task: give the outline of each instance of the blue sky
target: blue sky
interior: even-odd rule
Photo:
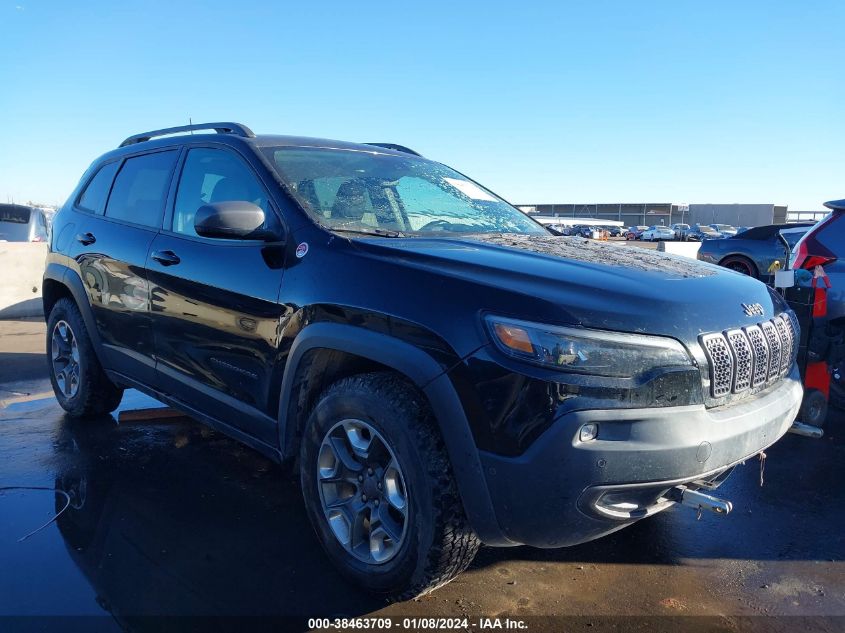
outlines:
[[[401,143],[465,172],[513,202],[774,202],[798,209],[819,209],[824,200],[845,197],[845,43],[841,35],[845,2],[600,2],[356,2],[150,1],[140,2],[0,0],[0,200],[63,202],[90,161],[132,133],[195,121],[236,120],[262,132]]]

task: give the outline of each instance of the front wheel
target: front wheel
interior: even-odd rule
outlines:
[[[57,301],[50,313],[47,325],[46,349],[49,365],[51,382],[58,403],[72,417],[107,414],[116,409],[122,398],[123,390],[113,384],[105,374],[96,356],[82,316],[76,304],[70,298],[62,298]]]
[[[371,592],[387,595],[394,599],[406,599],[425,594],[450,581],[470,564],[481,544],[468,524],[444,446],[425,398],[401,377],[390,373],[372,373],[341,379],[321,395],[307,422],[300,453],[300,478],[306,509],[318,537],[331,560],[344,576]]]

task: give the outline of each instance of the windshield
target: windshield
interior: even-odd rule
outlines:
[[[517,209],[459,173],[441,164],[413,156],[400,156],[367,151],[301,147],[270,147],[263,150],[303,207],[316,221],[330,229],[368,232],[387,231],[408,234],[459,233],[520,233],[549,235],[546,230]]]

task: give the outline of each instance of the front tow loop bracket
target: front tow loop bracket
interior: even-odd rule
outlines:
[[[733,507],[732,502],[718,498],[708,494],[682,486],[676,486],[670,490],[666,497],[671,500],[696,510],[698,519],[700,519],[703,511],[707,510],[716,514],[722,515],[726,515],[732,511]]]

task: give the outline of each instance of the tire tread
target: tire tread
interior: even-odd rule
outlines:
[[[404,590],[389,597],[395,601],[405,600],[424,595],[448,583],[470,565],[480,547],[481,543],[469,524],[453,475],[445,444],[442,438],[425,397],[402,376],[391,372],[375,372],[347,377],[336,382],[325,391],[319,400],[336,391],[350,389],[366,389],[401,413],[427,466],[426,478],[431,485],[434,511],[433,517],[435,536],[421,574]]]
[[[74,417],[94,416],[108,414],[115,410],[121,402],[123,390],[113,384],[103,370],[95,351],[80,310],[74,301],[68,298],[60,298],[54,306],[49,317],[47,330],[48,364],[50,339],[54,322],[60,318],[70,322],[81,355],[85,355],[87,367],[87,384],[81,385],[81,398],[69,408],[62,404],[68,414]],[[50,371],[52,381],[52,365]]]

